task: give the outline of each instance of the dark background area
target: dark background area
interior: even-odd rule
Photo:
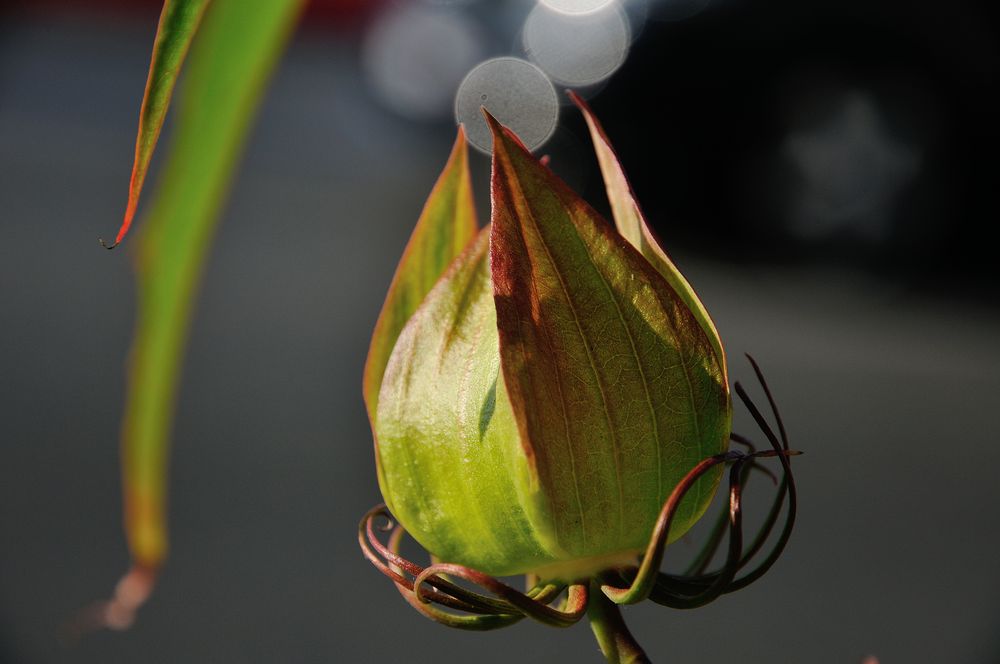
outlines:
[[[978,240],[983,224],[999,217],[996,156],[1000,147],[998,78],[1000,67],[996,26],[985,3],[961,2],[741,2],[734,0],[716,13],[679,23],[654,23],[630,55],[629,65],[614,78],[595,104],[607,124],[617,129],[619,149],[627,163],[645,162],[630,170],[652,219],[679,219],[677,233],[685,248],[741,260],[791,264],[818,263],[858,266],[923,290],[940,292],[986,280],[993,287],[998,280],[990,245]],[[911,175],[893,187],[892,203],[877,222],[846,210],[820,237],[801,238],[785,213],[799,178],[792,164],[782,163],[780,148],[790,135],[837,124],[838,106],[854,97],[865,97],[878,109],[879,139],[918,151],[920,164]],[[844,199],[874,197],[887,174],[880,171],[878,155],[860,149],[843,165],[830,164],[823,174],[834,180],[852,169],[860,182],[849,182],[848,192],[826,192],[846,208]],[[865,231],[865,224],[884,223],[886,231],[873,241]],[[975,291],[977,296],[989,297],[989,290]],[[850,129],[840,139],[851,142]]]
[[[359,554],[355,522],[379,497],[359,382],[368,338],[398,256],[451,145],[455,124],[447,117],[419,120],[398,115],[374,93],[359,60],[379,3],[322,3],[310,10],[271,86],[238,176],[203,282],[176,416],[171,484],[172,551],[155,595],[128,633],[99,633],[71,646],[58,642],[58,627],[80,607],[107,594],[128,563],[121,527],[117,456],[125,361],[134,310],[129,251],[103,252],[95,239],[113,233],[122,210],[158,2],[25,2],[0,8],[0,531],[0,662],[601,661],[585,624],[562,632],[524,622],[501,632],[468,635],[421,619]],[[992,463],[1000,389],[1000,322],[994,252],[980,229],[997,221],[999,35],[984,2],[716,0],[684,21],[651,14],[623,67],[591,99],[630,174],[645,210],[714,316],[729,351],[733,376],[751,383],[742,352],[758,357],[783,408],[799,457],[800,520],[784,558],[756,585],[697,611],[679,612],[652,605],[629,608],[625,615],[656,662],[855,662],[874,653],[884,662],[1000,662],[1000,537]],[[606,208],[583,122],[565,107],[549,151],[555,168],[600,208]],[[490,56],[511,52],[492,19],[530,9],[531,3],[455,3],[493,35]],[[476,157],[476,185],[485,211],[487,160]],[[747,492],[752,507],[767,504],[763,481]],[[697,543],[683,541],[675,549],[683,558]]]

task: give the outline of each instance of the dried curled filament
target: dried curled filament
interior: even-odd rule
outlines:
[[[758,451],[752,441],[735,433],[731,439],[747,448],[747,452],[732,451],[711,457],[698,464],[675,488],[661,512],[641,565],[637,568],[619,570],[619,576],[627,585],[623,587],[607,583],[602,586],[604,593],[616,603],[625,604],[647,599],[674,608],[694,608],[705,605],[722,595],[743,588],[763,576],[781,554],[791,534],[797,510],[797,495],[789,458],[800,453],[790,449],[786,430],[770,390],[757,363],[748,355],[749,360],[766,395],[780,434],[780,439],[739,382],[735,383],[735,391],[769,442],[771,449]],[[696,479],[716,465],[733,462],[729,477],[729,504],[722,516],[729,525],[729,549],[723,567],[714,572],[703,573],[720,545],[724,528],[716,528],[686,575],[671,575],[659,571],[672,519],[677,507]],[[747,550],[742,551],[742,491],[749,470],[763,457],[777,457],[782,465],[783,477],[768,514],[760,530]],[[736,576],[757,555],[771,535],[786,499],[788,504],[783,528],[770,553],[750,572],[741,577]]]
[[[398,552],[404,529],[394,524],[386,506],[379,505],[368,512],[359,524],[359,543],[366,558],[380,571],[392,580],[405,600],[426,617],[451,627],[473,630],[488,630],[506,626],[527,617],[552,626],[565,627],[576,623],[586,613],[588,590],[585,584],[560,585],[540,582],[526,592],[522,592],[493,577],[464,566],[450,563],[438,563],[425,568],[402,557]],[[451,578],[460,579],[492,594],[485,594],[468,589],[453,582]],[[565,592],[565,598],[558,609],[549,604]],[[391,533],[386,544],[380,540],[376,531]],[[375,525],[379,518],[385,518],[384,524]]]
[[[790,449],[786,430],[769,388],[756,362],[748,357],[769,404],[778,430],[777,434],[738,381],[734,386],[737,394],[768,441],[769,449],[760,450],[749,438],[733,433],[730,440],[741,447],[702,460],[679,482],[663,506],[639,566],[606,570],[592,579],[581,579],[571,585],[548,583],[528,574],[531,589],[524,593],[491,576],[465,566],[440,561],[424,568],[399,554],[404,528],[395,523],[385,504],[371,509],[359,523],[359,543],[366,558],[395,584],[404,599],[420,613],[437,622],[460,629],[487,630],[505,627],[527,617],[551,626],[564,627],[577,623],[587,612],[589,600],[599,601],[590,595],[598,591],[616,604],[629,604],[648,599],[671,608],[688,609],[703,606],[721,596],[744,587],[763,576],[782,553],[795,523],[797,495],[789,458],[800,453]],[[719,465],[728,465],[728,501],[707,541],[683,574],[669,574],[660,571],[672,522],[683,499],[698,479]],[[748,547],[744,548],[742,495],[752,470],[760,470],[779,485],[765,520]],[[750,572],[744,572],[770,538],[784,507],[784,525],[769,553]],[[715,571],[705,571],[719,550],[727,533],[728,544],[723,565]],[[781,481],[758,461],[773,457],[780,461],[782,472]],[[385,543],[378,535],[388,533]],[[551,605],[563,595],[558,607]],[[458,579],[476,590],[458,584]]]

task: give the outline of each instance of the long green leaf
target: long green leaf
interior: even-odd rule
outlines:
[[[126,235],[133,221],[149,165],[159,137],[181,67],[206,8],[210,0],[166,0],[161,12],[140,113],[133,166],[131,175],[126,209],[122,223],[114,241],[108,248],[114,248]]]
[[[699,298],[689,283],[657,241],[647,223],[620,162],[603,128],[583,99],[571,91],[569,96],[582,112],[587,122],[604,180],[609,201],[617,230],[657,269],[689,307],[711,341],[727,386],[728,382],[726,359],[720,337],[713,321]]]
[[[448,266],[469,243],[476,233],[477,223],[468,163],[468,148],[463,129],[460,127],[451,155],[428,199],[400,260],[374,330],[364,371],[363,392],[370,419],[374,421],[377,409],[378,396],[386,366],[398,336],[406,323]]]
[[[533,459],[541,494],[548,498],[557,540],[569,554],[595,556],[645,545],[655,518],[673,487],[698,461],[727,447],[731,414],[726,384],[711,341],[689,307],[651,263],[530,154],[512,134],[489,116],[494,141],[491,264],[503,375],[523,443]],[[673,537],[681,535],[706,508],[720,476],[716,473],[698,486],[681,509]]]
[[[303,0],[216,0],[207,15],[192,50],[173,139],[164,174],[139,241],[136,266],[138,279],[138,315],[128,374],[128,390],[122,430],[122,462],[126,528],[134,570],[141,570],[149,583],[167,554],[166,507],[167,467],[170,429],[183,354],[196,288],[237,159],[266,83],[294,25]]]

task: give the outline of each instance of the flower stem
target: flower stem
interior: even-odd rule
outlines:
[[[651,661],[629,631],[624,621],[619,607],[604,594],[600,581],[595,579],[591,581],[590,596],[588,608],[588,616],[591,628],[606,659],[609,664],[647,664]]]

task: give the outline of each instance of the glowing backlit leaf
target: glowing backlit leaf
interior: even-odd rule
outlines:
[[[463,129],[460,128],[450,157],[427,201],[396,270],[373,334],[364,372],[363,392],[370,418],[374,420],[383,376],[390,354],[403,327],[448,266],[468,244],[476,232],[477,224],[468,165],[468,148]]]
[[[126,235],[132,223],[152,156],[156,146],[181,67],[206,8],[210,0],[165,0],[160,16],[144,96],[141,105],[134,160],[129,186],[127,205],[123,221],[113,243],[107,248],[114,248]]]
[[[567,552],[591,556],[642,547],[668,493],[698,461],[727,447],[731,416],[728,389],[711,343],[692,311],[667,281],[634,247],[527,151],[508,130],[489,117],[494,135],[492,269],[503,373],[523,443],[533,457],[541,493],[548,498],[557,540]],[[704,511],[720,475],[714,474],[692,493],[681,510],[675,537],[683,533]]]
[[[691,286],[662,248],[647,223],[616,154],[603,128],[582,98],[570,91],[570,97],[583,113],[589,128],[604,180],[614,220],[619,233],[641,252],[652,265],[661,273],[691,310],[711,341],[723,374],[724,381],[728,384],[726,360],[719,334],[707,310]]]

